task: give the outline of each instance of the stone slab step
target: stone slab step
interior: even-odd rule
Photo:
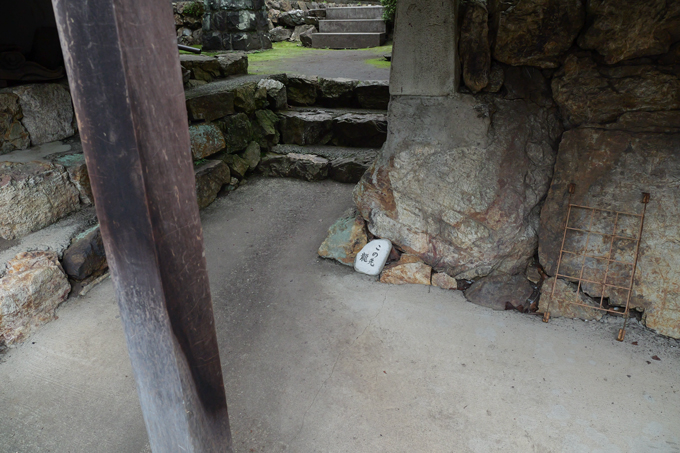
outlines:
[[[272,147],[271,152],[277,154],[287,154],[291,153],[302,154],[316,155],[330,160],[360,156],[375,159],[380,151],[378,148],[364,148],[321,145],[302,146],[293,144],[280,144]]]
[[[382,19],[383,9],[381,6],[368,6],[366,7],[334,7],[326,8],[326,18],[330,20],[353,19]]]
[[[387,33],[316,33],[312,35],[312,48],[319,48],[342,49],[357,49],[374,47],[378,47],[385,44],[387,37]]]
[[[319,21],[319,33],[386,33],[387,29],[385,21],[381,19],[350,19],[348,20],[323,20]]]

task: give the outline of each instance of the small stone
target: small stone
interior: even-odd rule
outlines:
[[[221,188],[230,181],[230,169],[224,162],[217,160],[207,160],[194,168],[195,173],[197,201],[200,210],[207,207],[215,200]]]
[[[322,258],[334,259],[343,264],[348,266],[352,266],[355,260],[357,254],[367,243],[368,239],[364,220],[360,217],[355,209],[350,209],[338,220],[329,228],[327,237],[319,248],[318,253]]]
[[[417,256],[404,254],[396,264],[388,268],[383,271],[380,280],[381,283],[396,284],[414,284],[431,285],[432,268],[424,263]]]
[[[270,79],[263,79],[258,84],[258,88],[264,88],[267,93],[267,99],[269,103],[269,108],[273,110],[283,110],[287,108],[287,93],[284,84],[276,80]]]
[[[189,126],[189,130],[192,156],[194,160],[199,160],[212,155],[226,148],[227,144],[223,135],[219,128],[215,125],[210,123],[203,123]]]
[[[489,81],[487,85],[482,91],[496,93],[502,88],[505,78],[505,74],[502,66],[494,61],[492,61],[491,66],[489,77]]]
[[[447,274],[443,273],[435,273],[432,277],[432,285],[443,289],[452,290],[457,290],[458,286],[456,279],[455,279]]]
[[[266,176],[289,177],[311,181],[316,181],[326,179],[328,175],[329,162],[327,159],[316,156],[303,154],[291,153],[284,155],[270,153],[263,157],[258,168]]]
[[[575,285],[571,284],[561,279],[556,279],[554,297],[551,303],[551,296],[553,292],[554,277],[545,281],[542,288],[542,292],[539,304],[538,313],[544,313],[549,308],[551,318],[559,317],[576,318],[587,320],[600,320],[603,316],[604,312],[596,309],[575,304],[583,304],[593,306],[597,305],[580,291],[577,297]]]
[[[239,155],[249,166],[249,170],[254,170],[260,162],[261,154],[261,149],[259,144],[255,141],[250,143],[244,152]]]
[[[270,30],[269,33],[270,40],[273,42],[280,42],[289,40],[291,38],[293,31],[289,29],[279,26]]]
[[[525,274],[526,278],[532,283],[537,284],[543,279],[540,268],[536,263],[530,263],[527,267]]]
[[[99,224],[74,238],[71,245],[64,253],[61,263],[65,271],[71,278],[81,281],[86,279],[94,274],[104,270],[108,267]]]
[[[218,56],[218,62],[220,66],[222,77],[232,76],[230,75],[248,74],[248,56],[244,53],[234,52],[236,53],[229,53]]]
[[[301,43],[303,47],[311,48],[312,46],[312,35],[317,32],[315,25],[307,25],[308,29],[301,32],[299,36],[300,40]]]
[[[7,263],[8,272],[0,279],[0,345],[13,345],[25,340],[37,327],[54,319],[57,306],[66,299],[71,289],[67,277],[59,263],[56,252],[34,251],[19,254]]]
[[[390,254],[392,247],[392,245],[390,241],[383,239],[377,239],[370,242],[365,246],[361,250],[357,255],[354,264],[354,269],[358,272],[373,276],[377,276],[381,273]]]
[[[249,169],[249,163],[238,155],[228,154],[223,157],[223,161],[228,165],[231,171],[231,175],[234,176],[240,180],[244,178],[246,174]]]
[[[523,275],[509,275],[501,274],[483,278],[475,282],[465,293],[466,298],[472,303],[499,311],[506,310],[507,304],[511,304],[514,307],[523,306],[527,300],[533,293],[533,289],[530,284]]]
[[[319,87],[317,77],[307,76],[288,76],[287,92],[288,102],[292,105],[303,106],[307,106],[315,104],[317,97],[317,91]]]
[[[316,32],[316,28],[312,25],[308,25],[304,24],[306,25],[300,25],[296,26],[291,36],[290,40],[294,42],[300,42],[301,40],[301,34],[308,32],[312,32],[312,33]]]

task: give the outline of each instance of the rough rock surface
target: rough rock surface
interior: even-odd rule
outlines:
[[[364,220],[355,209],[350,209],[329,228],[327,237],[319,248],[318,253],[322,258],[334,259],[343,264],[349,266],[353,266],[356,256],[368,242],[367,234]]]
[[[397,284],[414,284],[431,285],[432,268],[424,263],[419,258],[412,255],[404,254],[396,264],[384,269],[380,277],[380,283]]]
[[[342,183],[351,183],[355,184],[359,182],[366,171],[368,170],[375,159],[375,153],[369,153],[367,154],[356,154],[351,156],[335,158],[330,160],[329,178]]]
[[[316,27],[313,25],[300,25],[296,26],[291,36],[290,40],[296,42],[301,42],[301,35],[306,33],[309,32],[316,32]]]
[[[358,104],[361,108],[371,109],[386,110],[387,111],[390,99],[389,86],[389,81],[362,81],[356,86],[355,91]]]
[[[589,0],[588,5],[588,20],[590,24],[585,31],[579,38],[579,46],[585,49],[594,49],[604,56],[606,63],[613,64],[624,60],[666,53],[674,42],[680,41],[680,3],[676,1],[658,0],[630,1],[604,0]]]
[[[511,307],[523,306],[527,300],[533,293],[533,289],[528,280],[522,275],[506,275],[500,274],[481,279],[473,284],[465,293],[466,298],[472,303],[501,311]]]
[[[569,183],[577,185],[572,202],[581,205],[634,213],[642,213],[641,192],[648,192],[652,197],[647,209],[631,303],[632,307],[645,310],[646,325],[665,335],[680,338],[680,285],[680,187],[677,183],[680,179],[680,134],[652,134],[611,131],[593,128],[578,128],[565,133],[560,145],[551,188],[541,212],[539,252],[540,262],[548,275],[554,275],[567,212]],[[595,236],[589,243],[589,254],[600,256],[608,251],[608,237]],[[616,257],[620,260],[630,260],[632,256],[631,244],[618,239],[615,243]],[[635,218],[625,217],[619,222],[618,233],[634,234],[640,225]],[[605,295],[613,305],[624,305],[627,292],[609,291]],[[626,281],[631,267],[611,268],[610,279]],[[585,271],[602,277],[602,261],[588,260]],[[582,236],[568,236],[566,246],[577,253]],[[596,219],[595,228],[613,229],[612,218]],[[601,293],[601,289],[586,284],[588,294],[597,298]],[[589,220],[579,218],[579,213],[574,211],[574,220],[578,226]],[[559,273],[569,269],[570,263],[566,261]]]
[[[664,68],[650,65],[637,65],[610,67],[606,66],[598,66],[590,56],[582,56],[570,55],[566,60],[563,68],[553,77],[552,86],[555,100],[566,120],[575,126],[584,122],[609,122],[626,112],[641,111],[660,111],[680,109],[680,75]]]
[[[381,155],[355,188],[354,199],[364,218],[369,221],[369,229],[375,236],[388,239],[408,253],[415,254],[437,270],[461,279],[471,279],[498,271],[511,274],[523,272],[537,245],[539,206],[547,191],[552,174],[556,147],[561,128],[553,110],[519,98],[508,100],[486,95],[461,95],[456,98],[394,98],[390,105],[390,131]],[[531,79],[531,86],[537,86],[539,81]]]
[[[221,131],[216,125],[208,123],[204,123],[189,126],[189,130],[192,156],[194,160],[202,159],[214,154],[224,149],[227,145],[224,137]]]
[[[360,81],[344,78],[319,78],[319,95],[317,101],[322,105],[330,107],[350,107],[354,105],[355,89]]]
[[[248,56],[244,53],[235,52],[233,53],[224,54],[218,56],[218,62],[220,66],[222,77],[232,76],[230,75],[248,74]]]
[[[289,177],[311,181],[316,181],[326,179],[328,175],[329,161],[321,157],[311,155],[291,153],[284,155],[271,153],[263,157],[258,168],[265,176]]]
[[[21,123],[23,116],[19,102],[19,97],[11,93],[0,93],[0,155],[18,149],[27,149],[30,145],[30,138],[28,132]]]
[[[291,105],[303,106],[307,106],[315,104],[317,97],[317,91],[319,86],[317,77],[307,76],[289,76],[287,86],[287,92],[288,100]]]
[[[64,153],[60,153],[50,156],[50,161],[56,164],[63,166],[66,170],[69,176],[71,183],[75,186],[79,193],[81,203],[85,205],[90,205],[94,204],[94,198],[89,178],[89,174],[84,155],[80,152],[75,152],[71,151]]]
[[[3,92],[9,92],[18,96],[23,116],[22,123],[28,132],[33,146],[67,138],[75,134],[74,123],[74,113],[70,94],[64,86],[57,84],[30,84],[4,89]]]
[[[195,121],[212,121],[225,116],[235,113],[234,104],[234,94],[230,89],[215,93],[204,93],[196,91],[194,92],[190,91],[186,93],[186,104],[190,120]]]
[[[255,120],[252,124],[253,128],[253,139],[258,142],[261,148],[266,149],[270,149],[279,143],[280,139],[280,133],[278,129],[279,118],[272,110],[258,110],[255,114]]]
[[[98,225],[76,236],[71,245],[64,253],[61,263],[65,272],[73,279],[82,281],[96,273],[101,271],[107,267],[106,256],[100,229]]]
[[[238,113],[238,114],[228,116],[218,122],[218,126],[223,133],[226,143],[226,149],[228,153],[233,153],[238,152],[246,148],[251,141],[253,133],[252,125],[247,115],[243,113]]]
[[[586,296],[581,291],[577,297],[576,290],[576,286],[558,278],[556,284],[553,277],[544,282],[541,297],[539,301],[538,313],[545,313],[549,306],[550,317],[559,317],[576,318],[586,320],[600,320],[603,316],[604,312],[593,308],[584,307],[576,304],[596,305],[593,300]],[[555,285],[554,298],[551,297],[553,289],[553,285]]]
[[[333,143],[340,146],[369,147],[373,147],[380,148],[385,142],[387,135],[387,117],[383,114],[366,114],[348,113],[333,119],[332,123],[333,135]]]
[[[495,25],[496,36],[493,51],[493,57],[500,62],[517,66],[528,65],[546,68],[555,68],[559,66],[559,57],[569,49],[583,27],[585,19],[585,7],[581,0],[495,0],[490,3],[494,10],[492,21]]]
[[[80,208],[79,192],[69,180],[68,172],[61,166],[42,162],[17,163],[7,162],[0,162],[0,236],[6,239],[15,239],[54,223],[59,219]]]
[[[323,111],[304,111],[291,110],[279,113],[282,143],[302,145],[307,145],[326,144],[332,139],[332,127],[333,119],[331,115]]]
[[[463,79],[466,86],[474,92],[480,91],[489,84],[489,79],[491,60],[490,46],[488,34],[488,13],[486,7],[481,4],[472,2],[467,4],[464,15],[460,35],[459,46],[463,72]]]
[[[200,210],[208,206],[214,201],[223,185],[229,183],[230,179],[230,169],[224,162],[217,160],[208,160],[195,168],[196,187],[197,199]]]
[[[315,25],[309,25],[310,28],[307,29],[301,32],[299,36],[301,44],[305,47],[311,48],[312,46],[312,35],[318,32]]]
[[[12,345],[23,341],[39,326],[54,319],[57,306],[66,299],[71,289],[68,280],[59,263],[57,255],[53,252],[36,251],[19,254],[8,263],[8,270],[0,280],[0,344]]]
[[[210,83],[214,78],[218,78],[222,77],[222,69],[220,63],[217,58],[203,55],[188,55],[182,54],[180,57],[180,63],[182,67],[190,72],[190,79],[202,80]]]
[[[251,171],[255,169],[260,162],[261,154],[261,150],[260,145],[256,142],[251,142],[246,149],[239,155],[248,165]]]
[[[443,289],[452,290],[457,290],[458,286],[457,281],[452,277],[444,273],[435,273],[432,277],[432,285]]]
[[[235,177],[239,180],[243,179],[250,168],[249,162],[244,159],[238,155],[234,155],[228,154],[223,157],[223,162],[227,164],[231,172],[231,176]]]
[[[234,91],[235,95],[234,100],[234,106],[236,110],[250,115],[259,109],[265,108],[268,104],[267,93],[267,89],[264,87],[259,87],[259,82],[252,82],[239,85]]]

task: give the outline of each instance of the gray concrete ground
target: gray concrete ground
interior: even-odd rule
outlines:
[[[388,286],[354,273],[350,268],[319,259],[315,253],[329,226],[351,203],[351,186],[331,182],[311,183],[289,180],[256,178],[227,197],[219,199],[202,213],[215,313],[236,452],[680,452],[680,356],[678,342],[658,337],[634,324],[623,344],[613,340],[620,324],[555,319],[544,325],[539,317],[511,312],[496,312],[467,303],[460,293],[421,286]],[[58,311],[59,319],[47,325],[22,346],[5,353],[0,364],[0,452],[136,452],[149,450],[110,280],[106,281],[83,298],[70,299]]]
[[[260,62],[250,61],[249,66],[249,74],[271,74],[282,73],[314,75],[327,78],[333,78],[340,77],[361,80],[389,80],[390,74],[390,67],[377,67],[368,63],[367,60],[382,57],[386,52],[383,47],[378,49],[347,50],[307,49],[304,55]]]

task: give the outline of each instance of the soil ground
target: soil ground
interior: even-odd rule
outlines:
[[[620,323],[554,319],[545,325],[538,316],[493,311],[466,302],[460,292],[414,285],[394,286],[381,284],[337,263],[320,259],[315,253],[328,228],[351,204],[351,186],[332,182],[310,183],[292,180],[256,178],[202,212],[206,251],[234,442],[237,452],[679,452],[680,446],[680,352],[677,341],[661,338],[633,322],[624,343],[614,341]],[[28,342],[0,357],[0,452],[141,452],[149,449],[111,283],[107,280],[82,298],[71,298],[58,309],[59,319],[44,326]]]

